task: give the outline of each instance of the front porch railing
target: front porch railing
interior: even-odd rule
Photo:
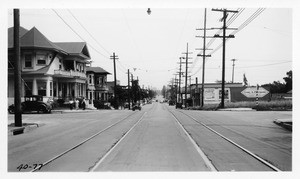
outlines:
[[[54,70],[54,74],[57,75],[59,75],[67,77],[75,77],[86,78],[86,74],[81,72],[70,70],[71,71],[59,70]]]

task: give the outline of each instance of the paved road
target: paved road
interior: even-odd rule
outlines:
[[[155,103],[153,109],[147,112],[147,113],[141,122],[115,149],[99,166],[95,171],[208,171],[209,169],[205,164],[202,158],[183,131],[179,127],[175,120],[165,108],[161,104]]]
[[[291,112],[254,112],[244,111],[240,112],[228,111],[183,111],[179,112],[176,110],[176,114],[180,116],[180,120],[199,145],[213,162],[216,167],[219,171],[268,171],[269,168],[254,161],[254,159],[240,150],[232,147],[232,145],[220,138],[195,121],[188,119],[183,113],[190,115],[196,120],[202,123],[226,137],[270,163],[281,170],[286,171],[292,171],[292,133],[273,123],[273,120],[279,117],[291,117]]]
[[[18,171],[17,167],[22,164],[32,165],[42,163],[52,158],[56,155],[80,142],[124,117],[131,115],[128,119],[95,138],[73,151],[43,167],[41,171],[88,171],[96,165],[95,171],[204,171],[209,170],[192,143],[168,111],[175,111],[174,107],[170,107],[165,104],[155,103],[144,106],[142,110],[134,112],[126,110],[119,110],[97,111],[85,113],[49,114],[28,114],[23,116],[24,122],[37,122],[44,125],[21,135],[8,136],[8,171]],[[226,135],[271,162],[282,170],[291,171],[292,133],[272,123],[275,117],[291,117],[291,112],[233,112],[183,111]],[[212,161],[219,171],[261,171],[268,171],[268,168],[257,167],[257,161],[251,159],[219,139],[213,141],[210,134],[181,113],[177,112],[179,120],[192,136],[203,151]],[[99,165],[97,163],[116,142],[143,116],[141,121],[114,149]],[[9,123],[12,122],[13,116],[9,115]]]

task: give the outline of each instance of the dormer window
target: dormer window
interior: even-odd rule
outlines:
[[[37,60],[37,65],[46,65],[46,56],[44,55],[38,55],[36,56]]]

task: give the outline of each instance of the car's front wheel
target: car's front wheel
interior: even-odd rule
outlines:
[[[14,108],[10,107],[8,110],[8,111],[10,114],[14,114],[15,111]]]
[[[46,107],[45,106],[41,106],[39,107],[37,112],[40,113],[41,112],[46,113],[47,111]]]

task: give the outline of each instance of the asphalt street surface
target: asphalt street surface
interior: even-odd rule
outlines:
[[[142,107],[142,111],[118,110],[97,110],[79,113],[47,114],[23,114],[23,122],[38,123],[39,127],[19,135],[8,135],[8,164],[7,168],[9,172],[27,172],[32,170],[36,164],[44,164],[38,172],[59,171],[63,172],[70,171],[154,171],[211,171],[210,163],[218,171],[273,171],[269,167],[210,131],[200,123],[204,124],[232,140],[282,171],[292,171],[292,132],[285,129],[273,123],[276,118],[292,118],[292,112],[268,112],[246,111],[196,111],[178,110],[164,103],[155,102]],[[8,115],[8,124],[13,122],[13,115]],[[79,145],[78,144],[97,133],[98,134],[84,143]],[[119,123],[107,129],[106,128],[119,121]]]

